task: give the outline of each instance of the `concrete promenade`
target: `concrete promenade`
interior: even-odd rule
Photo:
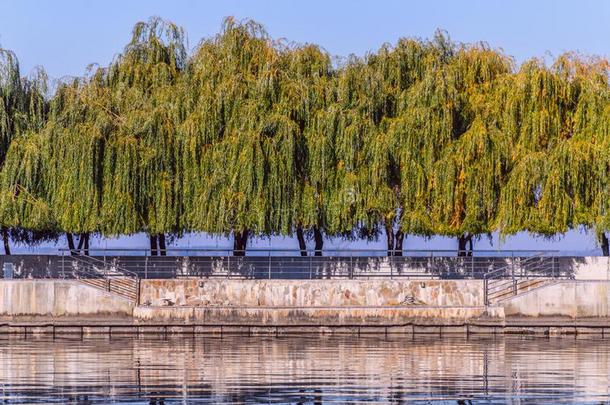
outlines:
[[[381,279],[359,280],[332,279],[328,280],[236,280],[195,278],[140,280],[138,303],[84,284],[77,280],[0,280],[0,333],[34,334],[39,333],[61,334],[66,333],[277,333],[325,332],[348,333],[453,333],[468,334],[475,333],[596,334],[603,335],[610,334],[610,290],[609,263],[607,258],[584,258],[571,280],[557,280],[490,305],[485,305],[483,280]]]

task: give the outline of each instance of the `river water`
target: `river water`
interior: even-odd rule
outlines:
[[[397,336],[315,336],[255,337],[234,336],[214,337],[127,338],[39,339],[0,338],[0,403],[139,403],[146,404],[195,403],[293,403],[297,404],[356,403],[395,403],[430,402],[453,403],[542,403],[610,401],[610,340],[568,337],[558,338],[490,337],[452,338]]]

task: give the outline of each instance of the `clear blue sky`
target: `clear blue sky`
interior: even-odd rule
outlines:
[[[496,48],[501,48],[519,63],[531,57],[554,57],[566,51],[576,51],[608,57],[610,53],[610,0],[530,0],[502,1],[498,0],[444,1],[435,0],[417,1],[331,1],[202,1],[176,0],[169,1],[147,0],[63,1],[3,0],[0,4],[0,46],[16,51],[25,73],[41,64],[54,79],[69,75],[82,75],[90,63],[106,64],[127,44],[134,23],[156,15],[174,21],[187,31],[191,49],[203,38],[218,33],[223,17],[251,18],[263,24],[272,36],[298,42],[312,42],[322,46],[333,55],[363,54],[375,50],[385,42],[393,43],[402,36],[431,37],[437,28],[446,29],[454,40],[464,42],[484,41]],[[583,251],[596,248],[593,235],[571,232],[566,237],[550,242],[521,235],[509,239],[501,246],[496,239],[493,246],[482,240],[479,248],[556,248],[571,251]],[[419,238],[408,238],[405,245],[411,248],[455,248],[455,241],[439,238],[429,242]],[[182,242],[191,246],[230,245],[229,241],[192,237]],[[111,241],[96,241],[100,245],[146,246],[146,240],[142,237]],[[285,246],[296,246],[296,241],[273,241]],[[334,246],[347,246],[347,242],[335,241]],[[270,241],[258,241],[259,246],[267,246]],[[383,248],[383,239],[376,246]]]
[[[26,72],[36,65],[43,65],[53,77],[83,74],[87,65],[94,62],[106,64],[128,41],[134,23],[154,15],[169,19],[185,28],[192,48],[202,39],[218,32],[223,17],[252,18],[265,25],[271,35],[293,41],[318,43],[333,55],[363,54],[376,49],[384,42],[393,43],[402,36],[430,37],[438,27],[447,30],[453,39],[464,42],[485,41],[494,47],[502,48],[519,62],[533,56],[557,55],[568,50],[608,56],[610,52],[610,0],[532,0],[502,1],[498,0],[448,1],[431,0],[421,1],[334,1],[330,0],[288,1],[200,1],[178,0],[167,1],[149,0],[61,1],[3,0],[0,6],[0,45],[17,53]]]

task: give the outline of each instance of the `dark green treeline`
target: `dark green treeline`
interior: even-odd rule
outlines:
[[[456,237],[458,249],[471,252],[474,240],[495,230],[506,236],[521,231],[553,236],[581,226],[595,231],[606,255],[609,247],[605,232],[610,230],[610,69],[607,59],[564,54],[548,65],[535,58],[517,67],[510,57],[483,44],[455,44],[441,31],[432,40],[402,39],[363,57],[354,56],[338,61],[315,44],[296,45],[273,40],[257,22],[226,19],[218,36],[202,41],[192,53],[186,49],[184,31],[171,23],[155,18],[135,26],[130,43],[108,66],[90,68],[86,76],[62,81],[51,91],[42,68],[23,78],[14,53],[0,50],[0,224],[7,254],[9,238],[29,244],[66,235],[70,249],[87,251],[89,235],[149,234],[153,254],[163,254],[167,239],[190,231],[233,236],[236,254],[244,254],[249,236],[296,235],[303,255],[307,239],[314,240],[316,253],[321,255],[323,235],[350,238],[375,238],[385,229],[389,254],[401,255],[407,235],[442,235]]]

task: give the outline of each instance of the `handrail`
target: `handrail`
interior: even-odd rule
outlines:
[[[106,272],[107,262],[90,256],[72,255],[67,258],[77,263],[76,267],[71,268],[77,275],[76,279],[85,285],[115,294],[139,303],[140,299],[140,279],[137,273],[128,270],[115,265],[113,267],[119,275],[109,274]],[[62,256],[62,272],[65,276],[65,257]],[[90,280],[102,280],[102,285]],[[103,271],[97,271],[96,265],[102,267]],[[125,280],[129,280],[134,285],[125,284]]]
[[[258,279],[328,279],[332,278],[359,279],[379,278],[414,279],[490,279],[490,286],[498,283],[492,279],[500,277],[512,277],[514,267],[515,276],[519,278],[522,273],[529,277],[549,275],[558,269],[569,275],[574,265],[573,259],[566,260],[552,255],[554,251],[531,251],[529,259],[524,253],[520,256],[496,256],[499,251],[495,250],[491,256],[443,256],[439,253],[450,250],[440,250],[424,255],[411,256],[406,254],[402,256],[370,255],[363,249],[351,251],[364,252],[363,256],[346,254],[321,256],[301,256],[292,249],[277,249],[283,251],[292,251],[289,255],[266,253],[235,257],[226,251],[222,256],[211,254],[195,254],[190,256],[185,253],[174,256],[147,256],[127,254],[101,249],[88,255],[65,255],[61,257],[44,256],[48,265],[43,268],[27,260],[17,276],[46,278],[51,277],[62,277],[63,272],[71,268],[89,269],[96,272],[142,279],[167,279],[180,277]],[[78,275],[74,272],[66,277],[74,277]],[[135,250],[122,248],[124,252]]]
[[[471,251],[467,250],[449,249],[413,249],[391,250],[380,248],[328,248],[326,247],[320,250],[312,249],[305,249],[303,250],[311,253],[320,252],[390,252],[398,253],[403,252],[440,252],[463,253],[470,253],[474,254],[482,252],[485,253],[509,253],[513,252],[532,253],[559,253],[560,250],[521,249],[512,249],[508,250],[494,249],[479,249]],[[261,252],[277,251],[280,252],[299,252],[302,250],[297,247],[291,248],[260,248],[254,247],[242,250],[237,250],[230,247],[171,247],[164,249],[160,249],[160,251],[214,251]],[[88,252],[99,251],[150,251],[150,248],[117,248],[107,247],[105,248],[89,248]],[[75,252],[75,249],[62,248],[58,248],[58,251]]]
[[[502,274],[506,273],[506,270],[509,269],[514,270],[514,263],[510,264],[493,271],[484,274],[483,278],[485,279],[489,279],[493,276],[498,274]],[[525,259],[526,262],[542,257],[546,257],[544,252],[537,251],[539,253],[533,256],[530,256]],[[520,263],[520,266],[522,266],[522,263]]]
[[[530,288],[534,285],[539,285],[546,280],[550,280],[563,278],[562,271],[556,272],[555,265],[555,256],[547,256],[546,252],[541,252],[535,255],[520,260],[519,265],[520,271],[515,273],[515,262],[508,265],[487,273],[483,275],[484,285],[484,299],[485,305],[490,305],[492,299],[498,300],[503,299],[517,295],[519,291],[525,288]],[[547,272],[548,266],[547,258],[550,259],[551,268],[550,274]],[[502,276],[508,275],[508,277]]]
[[[106,261],[98,259],[94,256],[86,255],[88,256],[82,255],[73,255],[71,256],[67,256],[71,259],[75,260],[89,264],[88,261],[92,261],[95,263],[99,264],[105,268],[109,265]],[[112,266],[119,272],[131,277],[135,278],[139,277],[137,273],[113,264]]]

